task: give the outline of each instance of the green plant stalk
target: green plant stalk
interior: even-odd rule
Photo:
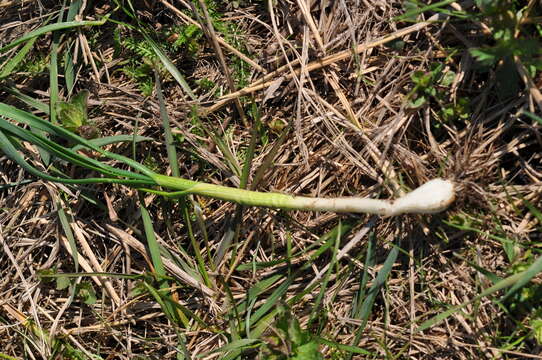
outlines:
[[[0,147],[6,155],[30,173],[50,181],[69,183],[122,183],[147,191],[170,197],[183,196],[191,194],[200,195],[250,206],[258,206],[291,210],[303,210],[341,212],[368,213],[389,216],[399,215],[405,213],[435,213],[443,211],[455,200],[455,185],[448,180],[436,179],[432,180],[404,196],[394,201],[365,198],[312,198],[276,193],[265,193],[199,182],[155,173],[140,163],[127,157],[107,151],[93,143],[59,126],[46,121],[34,115],[5,104],[0,104],[0,115],[37,128],[52,136],[56,136],[96,152],[109,159],[118,161],[132,168],[135,172],[119,169],[75,151],[47,138],[40,134],[34,134],[27,129],[12,124],[4,118],[0,118]],[[99,172],[108,178],[89,178],[80,180],[65,178],[55,178],[35,168],[27,162],[17,149],[21,149],[20,140],[28,142],[70,163]],[[148,186],[155,185],[178,191],[174,194],[151,189],[141,189]]]
[[[302,210],[363,213],[369,213],[387,216],[398,215],[408,212],[417,213],[433,213],[442,211],[449,206],[453,199],[453,184],[449,189],[452,194],[451,198],[447,190],[441,199],[438,194],[431,191],[436,186],[449,183],[444,180],[436,179],[428,183],[394,202],[383,200],[367,198],[313,198],[277,193],[265,193],[199,182],[157,174],[148,175],[156,182],[156,184],[166,188],[179,190],[178,195],[195,194],[238,203],[243,205],[285,209],[286,210]],[[433,193],[430,199],[425,198],[418,201],[419,195]],[[425,200],[432,200],[431,206],[426,206]]]

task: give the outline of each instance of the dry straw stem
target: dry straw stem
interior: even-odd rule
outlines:
[[[103,268],[97,258],[88,242],[80,226],[76,223],[72,223],[71,226],[75,236],[79,242],[92,267],[89,272],[105,272]],[[103,279],[99,278],[99,285],[104,286],[114,303],[118,306],[122,303],[120,297],[115,290],[110,279],[105,278]],[[79,255],[78,259],[83,257]],[[66,243],[63,244],[67,245]]]
[[[360,44],[353,50],[345,50],[312,62],[301,69],[295,69],[293,73],[282,74],[288,71],[291,66],[299,65],[299,60],[294,60],[256,81],[245,88],[233,93],[225,95],[215,104],[209,107],[200,109],[200,115],[205,116],[211,114],[232,101],[242,96],[248,95],[265,88],[271,86],[278,77],[282,76],[287,79],[300,75],[302,71],[307,73],[328,66],[332,64],[349,58],[354,55],[375,47],[382,45],[422,29],[436,22],[446,19],[448,16],[444,14],[436,14],[426,21],[415,24],[405,28],[366,44]]]

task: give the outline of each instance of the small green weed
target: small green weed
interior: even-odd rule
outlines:
[[[496,76],[499,90],[496,94],[501,98],[507,98],[517,93],[520,89],[520,78],[517,70],[518,60],[522,63],[533,78],[542,68],[542,46],[540,39],[542,32],[542,27],[529,19],[532,6],[512,0],[477,0],[476,3],[482,14],[477,18],[482,21],[490,28],[492,39],[482,46],[469,49],[471,54],[477,61],[481,69],[487,69],[497,65]]]
[[[229,44],[248,55],[246,48],[241,40],[242,33],[234,22],[222,20],[223,16],[217,1],[211,0],[205,0],[206,5],[212,24],[216,32],[220,34]],[[236,56],[230,57],[232,70],[232,75],[235,81],[237,88],[243,88],[249,84],[250,68],[248,64]],[[191,29],[189,25],[179,33],[178,41],[187,44],[190,51],[191,47],[197,48],[195,41],[202,47],[201,42],[205,40],[200,29]],[[196,4],[196,9],[201,12],[200,6]]]
[[[449,88],[450,88],[456,75],[456,73],[449,69],[445,69],[444,65],[440,63],[432,63],[428,72],[420,71],[416,71],[410,75],[415,87],[406,95],[409,100],[408,105],[415,110],[427,104],[432,100],[438,104],[438,115],[441,121],[446,123],[457,120],[466,120],[470,116],[469,99],[461,97],[454,102],[450,98]]]
[[[132,64],[127,65],[122,68],[122,72],[132,79],[137,82],[140,90],[144,96],[151,96],[154,88],[154,82],[152,76],[152,67],[144,62],[136,62]]]
[[[95,304],[97,300],[96,292],[91,282],[89,281],[83,281],[77,282],[73,274],[65,274],[59,273],[55,268],[51,269],[42,270],[39,274],[40,279],[45,282],[55,281],[56,290],[64,290],[71,286],[74,286],[75,296],[77,297],[86,304],[89,305]]]
[[[479,60],[483,65],[495,65],[498,61],[509,57],[518,56],[528,64],[533,66],[538,70],[542,70],[542,60],[537,56],[541,54],[541,46],[539,37],[542,33],[542,28],[538,25],[529,25],[526,16],[528,16],[529,11],[528,4],[510,0],[477,0],[476,3],[481,12],[480,19],[489,26],[494,43],[477,48],[471,49],[471,54]]]
[[[177,51],[184,49],[186,50],[190,56],[195,56],[201,48],[201,42],[203,35],[203,33],[199,27],[193,24],[189,24],[191,25],[174,26],[167,30],[166,30],[165,34],[167,37],[166,39],[170,42],[170,46],[172,50]]]
[[[89,91],[85,90],[72,97],[72,99],[68,102],[59,101],[55,104],[60,122],[64,128],[78,134],[87,139],[92,139],[100,136],[100,130],[89,120],[87,112],[87,104],[89,93]]]
[[[449,15],[453,21],[472,22],[476,28],[490,30],[485,34],[480,31],[481,44],[467,49],[471,56],[476,60],[474,70],[481,74],[494,70],[495,78],[495,94],[498,99],[507,99],[517,94],[521,88],[521,79],[517,67],[524,67],[529,76],[533,78],[542,70],[542,45],[540,41],[542,28],[535,19],[537,11],[533,2],[519,2],[512,0],[475,0],[475,6],[467,12],[452,11],[447,7],[452,1],[444,0],[430,5],[414,0],[404,2],[405,14],[395,20],[415,21],[419,14],[429,11]],[[416,71],[411,76],[414,87],[407,97],[410,107],[416,109],[434,101],[439,105],[435,115],[442,122],[448,122],[468,119],[470,115],[469,97],[459,97],[454,101],[450,101],[448,93],[455,75],[453,71],[445,69],[443,64],[431,64],[429,71]],[[455,56],[457,51],[451,53],[450,57]]]
[[[20,65],[17,70],[23,72],[28,72],[30,76],[35,76],[39,74],[44,72],[48,67],[49,63],[47,57],[44,55],[34,55],[27,60],[23,61]]]
[[[315,360],[324,359],[319,350],[319,343],[314,339],[309,331],[301,328],[298,320],[287,306],[283,304],[279,306],[277,317],[275,324],[275,333],[267,338],[265,344],[260,349],[260,358],[267,360]]]
[[[163,67],[156,61],[157,57],[150,44],[140,38],[129,36],[121,38],[120,31],[118,28],[114,31],[115,48],[117,53],[119,53],[123,50],[127,50],[133,54],[124,64],[121,69],[122,72],[132,79],[137,82],[140,90],[144,96],[151,96],[154,88],[153,68],[153,64],[157,64],[156,65],[163,76],[167,76]]]

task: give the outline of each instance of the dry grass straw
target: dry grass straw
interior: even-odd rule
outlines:
[[[393,266],[385,288],[379,293],[358,346],[381,357],[400,354],[415,359],[452,359],[532,357],[536,345],[526,342],[523,349],[503,350],[497,342],[509,320],[501,307],[487,298],[421,333],[414,333],[413,319],[425,319],[446,309],[439,304],[460,305],[491,284],[468,263],[452,255],[456,252],[501,277],[509,265],[501,243],[491,236],[499,223],[503,235],[515,240],[521,255],[526,253],[521,244],[535,240],[540,220],[525,208],[523,200],[540,205],[542,176],[540,146],[540,125],[525,122],[518,110],[541,105],[535,81],[522,72],[527,91],[506,103],[477,88],[484,80],[475,72],[470,57],[435,58],[454,34],[447,24],[430,19],[398,29],[388,20],[400,14],[400,2],[282,1],[271,13],[254,6],[229,11],[245,34],[252,58],[230,46],[216,31],[209,35],[215,46],[203,46],[193,63],[193,74],[208,74],[226,94],[217,99],[200,89],[196,96],[211,103],[201,111],[200,124],[188,121],[189,105],[173,82],[163,87],[174,134],[183,136],[183,149],[178,151],[180,172],[202,181],[239,187],[241,177],[232,170],[225,153],[199,129],[200,125],[222,134],[219,124],[230,124],[222,136],[236,158],[245,152],[251,130],[231,114],[229,104],[252,95],[260,105],[261,120],[270,142],[257,145],[250,178],[262,179],[249,188],[315,196],[394,196],[437,175],[455,179],[464,195],[445,218],[409,216],[397,220],[356,217],[353,232],[341,240],[321,304],[329,321],[321,324],[324,336],[342,344],[351,344],[362,321],[352,315],[352,305],[357,301],[362,273],[368,273],[370,287],[394,243],[404,249]],[[30,177],[3,156],[0,161],[3,188],[0,193],[0,265],[0,353],[13,356],[47,357],[53,349],[45,335],[61,339],[83,353],[127,359],[142,356],[177,357],[179,337],[152,296],[133,295],[136,279],[94,276],[98,302],[87,306],[53,284],[41,281],[37,273],[44,268],[71,273],[75,266],[69,243],[59,222],[55,205],[61,198],[69,208],[82,271],[144,275],[153,267],[145,247],[136,192],[115,184],[87,189],[83,193],[64,185],[40,182],[17,183]],[[235,250],[227,248],[223,262],[211,276],[213,287],[206,286],[198,273],[188,232],[177,205],[166,205],[156,196],[144,199],[154,219],[153,226],[167,274],[174,278],[175,301],[211,326],[207,329],[192,320],[190,331],[182,330],[189,353],[195,356],[227,344],[227,338],[217,330],[232,331],[225,315],[231,316],[231,302],[242,302],[255,283],[278,274],[284,276],[254,301],[254,311],[263,306],[272,292],[288,281],[282,298],[291,300],[326,276],[332,255],[309,260],[318,250],[311,247],[340,220],[353,220],[336,214],[295,212],[286,214],[264,209],[244,210]],[[91,115],[106,135],[135,133],[156,139],[135,145],[111,145],[111,151],[133,156],[167,172],[168,163],[163,146],[159,102],[153,97],[141,97],[136,83],[120,70],[109,41],[91,43],[86,29],[79,31],[75,56],[82,56],[89,65],[78,68],[77,86],[84,87],[84,78],[94,78]],[[472,96],[472,117],[461,125],[446,123],[434,128],[435,110],[430,107],[417,113],[404,105],[413,70],[427,69],[432,61],[441,61],[458,76],[452,91]],[[194,225],[194,236],[200,243],[203,259],[216,254],[235,212],[235,205],[196,197],[207,234]],[[3,45],[39,24],[38,17],[54,10],[28,2],[0,2],[0,18],[13,19],[18,12],[25,21],[0,24]],[[191,8],[186,2],[161,2],[138,11],[167,14],[161,21],[181,21],[210,29],[209,19],[203,23],[175,7]],[[31,77],[21,73],[12,78],[17,88],[46,104],[49,97],[42,72]],[[232,58],[219,55],[222,49],[247,61],[253,72],[250,85],[237,91],[228,70],[232,70]],[[321,290],[317,286],[292,306],[295,315],[305,327]],[[476,216],[479,233],[451,229],[440,220],[454,220],[453,216],[468,218]],[[286,254],[303,254],[266,268],[237,271],[236,266],[284,259]],[[116,217],[87,203],[80,195],[104,199],[104,192]],[[375,265],[367,268],[363,259],[371,236],[376,237]],[[274,149],[280,132],[275,124],[284,123],[293,126]],[[406,42],[404,50],[395,50],[385,45],[400,38]],[[285,277],[289,268],[296,270],[308,264],[294,279]],[[83,19],[96,14],[88,5],[79,12]],[[4,92],[5,101],[22,105]],[[328,357],[334,349],[322,346]],[[39,164],[37,153],[31,153],[34,163]]]

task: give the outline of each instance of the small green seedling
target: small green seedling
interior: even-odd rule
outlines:
[[[89,139],[97,138],[100,134],[99,129],[88,119],[87,108],[89,93],[87,90],[83,90],[76,95],[68,102],[60,101],[56,103],[56,108],[62,128],[63,127],[68,130],[78,134],[84,138]]]

